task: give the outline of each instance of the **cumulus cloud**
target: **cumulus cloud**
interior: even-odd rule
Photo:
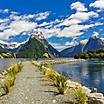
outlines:
[[[98,14],[92,11],[90,12],[77,12],[74,14],[73,14],[67,18],[62,22],[61,22],[59,26],[63,26],[61,25],[68,26],[78,24],[86,21],[90,19],[91,18],[95,18],[99,16]]]
[[[95,21],[91,23],[89,22],[89,24],[86,22],[90,21],[91,21],[92,18],[98,18],[99,16],[99,14],[97,12],[93,11],[88,11],[88,10],[83,3],[79,2],[76,2],[71,5],[71,9],[75,9],[76,11],[75,13],[71,14],[67,17],[64,19],[56,19],[52,21],[48,22],[47,22],[43,19],[47,19],[50,14],[51,13],[47,11],[45,12],[30,14],[26,14],[22,15],[16,12],[8,10],[0,10],[0,13],[7,13],[11,14],[9,16],[5,18],[1,18],[0,21],[0,39],[7,39],[10,37],[8,36],[16,35],[21,34],[19,33],[24,32],[26,33],[30,31],[35,29],[43,32],[43,34],[45,38],[58,37],[76,38],[79,37],[84,34],[86,30],[97,26],[104,25],[104,23],[99,22]],[[74,45],[76,44],[75,41],[71,41],[73,42],[67,42],[63,45],[59,44],[54,44],[52,43],[55,48],[62,49],[67,47],[68,46]],[[44,20],[44,22],[38,22],[42,20]],[[91,7],[91,4],[90,5]]]
[[[51,43],[50,41],[50,43],[52,46],[60,51],[61,51],[69,47],[70,46],[63,45],[59,43]]]
[[[0,13],[9,13],[10,10],[8,9],[0,9]]]
[[[69,42],[68,40],[65,44],[65,46],[74,46],[78,45],[78,42],[74,41]]]
[[[89,7],[99,8],[100,9],[104,9],[104,0],[97,0],[89,5],[91,6]]]
[[[83,22],[89,20],[91,18],[97,17],[100,16],[96,13],[92,11],[90,12],[76,12],[76,13],[71,15],[70,18],[71,19],[76,19]]]
[[[81,40],[80,43],[85,45],[88,41],[88,39],[83,39],[85,40]]]
[[[85,6],[83,3],[79,2],[76,2],[71,4],[71,9],[76,9],[78,11],[87,11],[87,7],[86,9]]]
[[[36,19],[38,21],[46,19],[49,15],[51,13],[47,12],[43,12],[45,13],[39,13],[34,16]]]
[[[57,37],[74,37],[72,38],[80,36],[84,34],[84,30],[94,27],[99,26],[104,24],[104,23],[102,23],[96,22],[95,24],[91,24],[87,25],[89,24],[83,25],[81,25],[77,24],[66,27],[65,28],[61,30],[62,29],[58,30],[60,29],[55,29],[59,31],[57,31],[58,33]],[[55,31],[54,29],[53,31]]]
[[[100,35],[99,34],[98,32],[93,32],[92,37],[96,37]]]
[[[86,32],[84,31],[90,28],[102,25],[104,25],[103,23],[97,22],[90,24],[82,24],[85,22],[91,19],[92,18],[98,18],[99,16],[99,14],[93,11],[88,11],[88,10],[83,3],[79,2],[76,2],[71,5],[71,9],[76,9],[76,13],[72,14],[68,17],[62,21],[57,25],[55,27],[57,28],[52,28],[52,31],[54,31],[54,35],[55,35],[55,31],[57,31],[56,33],[57,35],[55,36],[60,37],[71,37],[75,38],[73,37],[78,37],[84,34]],[[60,27],[62,26],[66,26],[62,29]]]
[[[2,32],[0,32],[0,39],[6,39],[6,41],[9,37],[10,36],[17,35],[21,33],[22,32],[31,30],[38,24],[34,23],[33,23],[25,21],[13,21],[8,27],[7,25],[8,29],[6,29]]]
[[[31,29],[34,29],[38,27],[39,25],[38,23],[34,21],[34,22],[30,20],[32,19],[40,21],[44,19],[46,19],[49,14],[49,12],[45,12],[41,13],[43,12],[36,14],[28,14],[20,15],[19,13],[12,11],[11,11],[7,9],[4,10],[0,9],[0,13],[2,14],[3,13],[8,13],[9,15],[7,17],[3,18],[0,19],[0,39],[5,40],[7,40],[10,36],[17,35],[23,32],[28,32],[33,30]],[[40,24],[40,28],[43,24],[45,26],[46,24],[45,22],[42,24]],[[47,24],[49,24],[48,22]]]

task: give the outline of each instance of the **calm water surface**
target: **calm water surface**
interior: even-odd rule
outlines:
[[[11,64],[19,62],[21,59],[0,59],[0,73],[1,73],[8,68]]]
[[[104,94],[104,61],[88,61],[84,62],[74,62],[65,64],[61,64],[55,65],[53,66],[55,70],[71,78],[72,80],[77,81],[90,88],[94,88],[95,87],[97,88],[99,92],[103,92]]]

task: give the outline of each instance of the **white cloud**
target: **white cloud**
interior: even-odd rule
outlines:
[[[88,39],[83,39],[85,40],[81,40],[80,43],[85,45],[88,41]]]
[[[81,21],[77,19],[67,19],[69,18],[66,19],[61,23],[57,26],[67,26],[74,25],[80,23],[81,23]]]
[[[96,18],[99,17],[99,14],[93,11],[87,12],[89,11],[86,11],[83,9],[79,10],[77,10],[76,13],[72,14],[64,20],[62,21],[61,22],[57,27],[60,26],[67,26],[74,25],[85,22],[90,19],[92,18]],[[71,9],[73,6],[73,9],[75,5],[79,5],[83,5],[83,8],[85,8],[83,4],[79,2],[75,2],[77,3],[73,3],[71,6]],[[77,7],[76,7],[77,9],[79,8]],[[81,6],[79,6],[79,7],[80,7]],[[81,10],[82,10],[82,11],[81,12]]]
[[[14,21],[10,23],[11,24],[7,26],[7,30],[6,28],[3,32],[0,32],[0,39],[2,39],[6,40],[10,37],[8,36],[16,35],[20,34],[20,33],[25,31],[29,31],[36,27],[37,24],[35,23],[24,21],[20,20],[22,21],[18,20],[16,21]]]
[[[97,23],[89,24],[82,25],[76,24],[68,26],[63,29],[62,29],[59,27],[63,25],[64,24],[60,23],[57,25],[55,25],[55,26],[48,29],[46,28],[40,28],[40,29],[43,33],[45,37],[46,38],[50,38],[54,36],[57,37],[68,37],[66,38],[72,37],[73,38],[78,37],[84,34],[84,31],[90,28],[102,25],[104,25],[104,23],[96,22]],[[48,23],[43,23],[46,24]]]
[[[13,11],[9,12],[11,13],[9,17],[10,19],[19,20],[28,20],[33,19],[37,21],[40,21],[45,19],[50,15],[50,11],[49,13],[48,11],[39,13],[31,14],[20,15],[19,13]]]
[[[90,4],[90,7],[99,8],[100,9],[104,9],[104,0],[96,0],[95,2]]]
[[[9,13],[10,10],[8,9],[0,9],[0,13]]]
[[[54,32],[53,35],[53,36],[56,35],[56,37],[74,37],[72,38],[77,37],[83,35],[85,32],[85,30],[96,26],[104,25],[103,23],[98,22],[91,24],[87,24],[87,23],[83,25],[81,25],[82,23],[87,21],[91,19],[91,18],[95,18],[99,17],[99,14],[93,11],[87,11],[87,8],[85,8],[84,4],[83,4],[79,2],[75,2],[77,3],[74,3],[71,5],[71,9],[75,9],[77,10],[76,13],[72,14],[68,17],[60,22],[58,25],[55,26],[53,26],[57,28],[53,28],[49,29],[52,30],[51,33],[52,35],[52,31]],[[59,28],[62,26],[67,26],[63,28],[64,29]]]
[[[78,45],[78,42],[74,41],[69,42],[69,41],[64,44],[67,46],[74,46]]]
[[[92,37],[96,37],[100,35],[99,34],[98,32],[94,32],[92,35]]]
[[[45,19],[49,16],[50,12],[42,12],[44,13],[39,13],[34,16],[38,22],[39,21]]]
[[[19,33],[23,31],[28,31],[36,27],[37,25],[37,23],[30,22],[26,21],[22,21],[16,20],[18,21],[13,21],[10,25],[9,27],[13,30],[17,31],[15,32],[18,33]]]
[[[98,22],[94,24],[91,24],[87,25],[89,24],[85,25],[77,25],[79,24],[68,26],[70,27],[66,27],[62,30],[59,30],[58,33],[57,37],[76,37],[81,36],[84,32],[84,30],[97,26],[103,25],[103,23],[100,23]],[[54,29],[54,31],[55,31],[55,30]]]
[[[87,7],[86,9],[85,6],[83,3],[79,2],[76,2],[71,4],[71,9],[76,9],[78,11],[87,11]]]
[[[49,38],[53,36],[58,36],[56,35],[60,34],[60,28],[54,28],[48,29],[42,28],[40,29],[43,33],[45,38]]]
[[[43,22],[43,23],[39,25],[40,27],[49,25],[51,24],[47,22]]]
[[[32,19],[40,21],[47,18],[49,16],[49,12],[43,12],[35,14],[26,14],[22,15],[19,13],[12,11],[11,11],[8,9],[3,9],[5,10],[0,9],[0,13],[8,13],[10,14],[6,17],[2,19],[1,17],[0,22],[0,32],[1,30],[0,35],[0,39],[2,39],[6,40],[10,37],[9,36],[21,34],[19,33],[24,32],[28,32],[32,30],[33,29],[34,29],[39,26],[39,24],[36,22],[32,22],[31,19]],[[51,24],[47,22],[43,22],[41,25],[40,23],[40,27],[48,25],[49,25]]]
[[[71,19],[76,19],[83,22],[89,20],[90,18],[94,18],[100,16],[98,14],[92,11],[90,12],[76,12],[76,13],[71,15],[70,18]]]
[[[63,51],[61,50],[68,48],[70,46],[63,45],[59,43],[50,43],[51,45],[59,51]]]
[[[19,13],[11,11],[10,16],[4,19],[0,19],[0,30],[4,30],[1,32],[0,33],[0,39],[7,39],[10,37],[8,36],[16,35],[20,34],[22,32],[26,32],[26,33],[32,30],[32,29],[36,29],[43,32],[44,37],[47,38],[54,37],[52,36],[59,37],[65,37],[69,38],[70,37],[75,38],[80,36],[84,34],[87,29],[97,26],[104,25],[103,23],[97,22],[91,24],[83,23],[86,22],[88,20],[92,19],[90,18],[95,18],[99,16],[96,12],[92,11],[89,12],[84,6],[84,4],[80,3],[76,3],[76,6],[75,3],[72,8],[74,9],[78,6],[77,5],[80,5],[77,10],[76,13],[72,14],[68,17],[65,19],[60,19],[62,20],[57,19],[53,21],[47,22],[45,22],[38,24],[37,20],[38,21],[40,21],[47,18],[49,16],[50,12],[46,12],[35,14],[30,14],[20,15]],[[60,50],[66,48],[67,46],[71,46],[77,44],[73,41],[71,42],[66,42],[65,45],[58,44],[54,44],[52,43],[54,47]],[[35,21],[36,19],[36,22],[32,22],[31,19]],[[63,29],[60,27],[65,26]],[[79,9],[82,8],[82,10]],[[10,12],[9,10],[8,12]]]

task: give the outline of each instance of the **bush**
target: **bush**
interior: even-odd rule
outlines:
[[[86,96],[86,95],[82,88],[78,87],[80,88],[75,89],[75,96],[77,103],[78,104],[86,104],[86,103],[88,99]]]

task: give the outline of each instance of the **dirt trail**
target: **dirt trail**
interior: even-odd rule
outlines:
[[[68,102],[69,97],[68,99],[66,96],[60,95],[56,95],[57,93],[57,89],[53,86],[51,85],[53,84],[47,81],[42,80],[42,76],[43,77],[35,66],[33,66],[28,60],[27,62],[23,62],[23,64],[24,66],[22,71],[18,74],[16,79],[15,84],[11,89],[9,93],[7,95],[0,97],[0,104],[72,104]]]

